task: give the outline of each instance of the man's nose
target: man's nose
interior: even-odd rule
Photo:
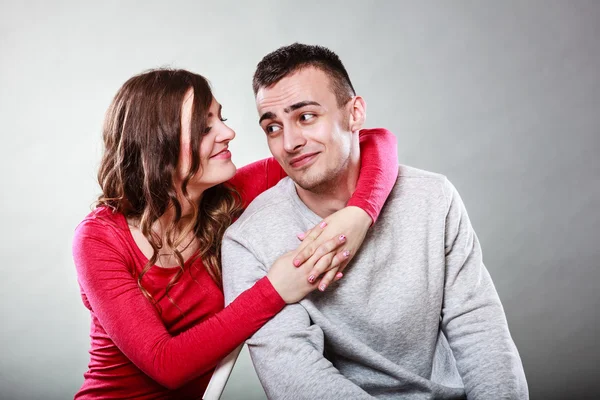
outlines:
[[[306,142],[303,134],[301,129],[293,127],[284,130],[284,149],[288,152],[292,153],[298,151]]]

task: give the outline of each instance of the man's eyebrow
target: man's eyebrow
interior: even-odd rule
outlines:
[[[262,123],[263,120],[268,119],[275,119],[276,117],[276,115],[274,113],[270,112],[266,112],[261,116],[259,120],[259,124]]]
[[[317,102],[313,101],[303,101],[296,103],[284,109],[284,113],[289,113],[296,110],[309,105],[320,106],[318,107],[322,106]],[[268,119],[275,119],[276,117],[275,113],[270,112],[266,112],[261,116],[259,120],[259,125],[263,120]]]
[[[294,111],[300,108],[310,105],[321,106],[320,104],[314,101],[303,101],[294,104],[284,109],[284,112],[289,113],[289,112]]]

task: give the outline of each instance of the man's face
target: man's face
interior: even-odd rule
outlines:
[[[349,162],[351,147],[352,133],[349,129],[350,112],[347,105],[339,107],[330,85],[330,79],[322,70],[312,67],[306,67],[284,78],[270,88],[261,88],[256,95],[256,102],[260,119],[260,124],[267,136],[270,151],[285,171],[301,188],[318,193],[328,190],[327,186],[343,173]]]

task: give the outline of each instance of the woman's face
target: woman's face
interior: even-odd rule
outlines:
[[[221,114],[221,105],[213,98],[207,119],[207,132],[202,138],[200,144],[200,160],[201,166],[198,173],[188,184],[188,190],[204,190],[228,180],[235,175],[236,168],[231,159],[231,154],[228,148],[228,144],[235,136],[235,132],[225,124]],[[190,149],[192,108],[194,95],[192,88],[186,93],[182,106],[182,129],[179,161],[177,170],[179,183],[186,177],[191,162],[191,153]]]

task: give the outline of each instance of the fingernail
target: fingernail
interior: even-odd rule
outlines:
[[[342,272],[338,272],[335,277],[338,279],[341,279],[343,277],[343,273]]]
[[[323,283],[323,284],[320,285],[319,288],[320,291],[325,291],[326,287],[327,287],[327,285]]]
[[[346,250],[342,253],[345,258],[347,258],[350,254],[349,250]]]
[[[295,259],[293,262],[294,266],[298,267],[300,264],[300,260]]]
[[[346,239],[345,234],[344,236],[343,234],[339,236],[339,240],[340,242],[344,242]]]
[[[310,283],[314,283],[314,282],[316,278],[314,275],[310,275],[308,278],[308,280]]]
[[[327,225],[327,224],[324,220],[320,225],[321,228],[325,228]]]
[[[296,235],[298,236],[297,237],[301,240],[303,240],[305,237],[305,233],[300,233]]]

